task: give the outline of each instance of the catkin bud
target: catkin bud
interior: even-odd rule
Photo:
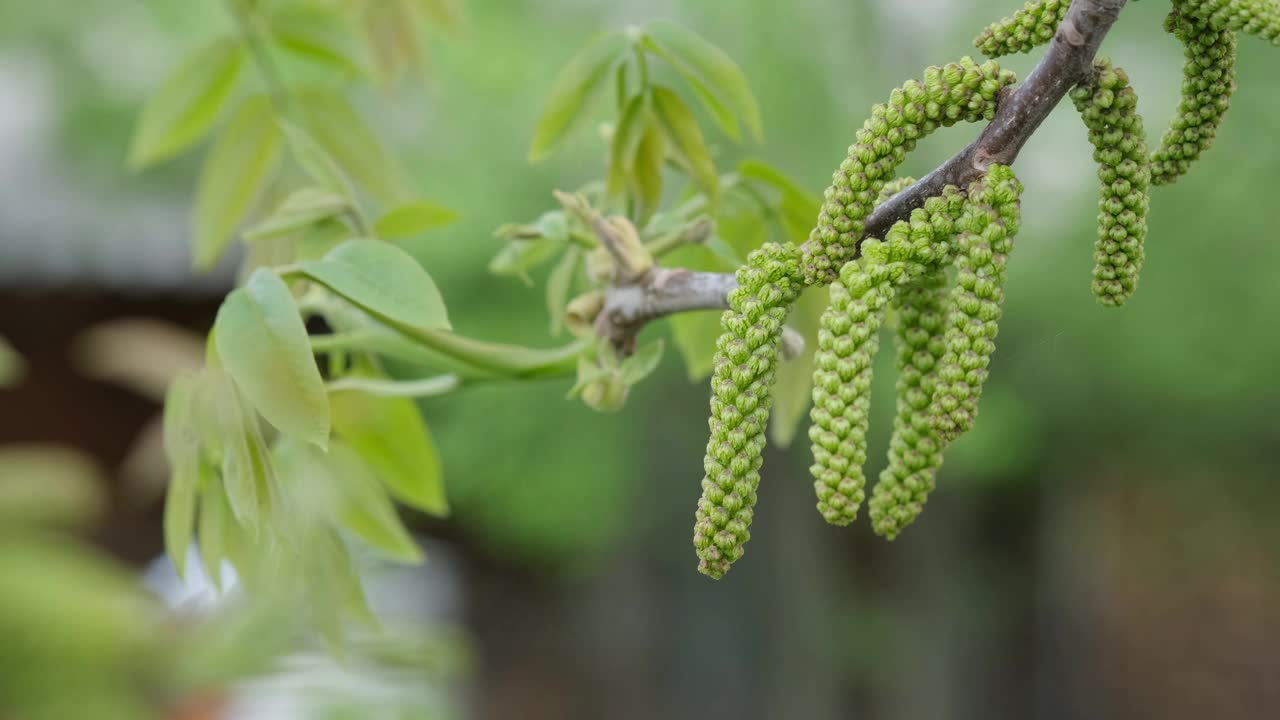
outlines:
[[[1183,43],[1185,51],[1181,100],[1176,114],[1151,158],[1151,183],[1157,185],[1170,184],[1187,171],[1191,163],[1210,147],[1235,90],[1236,37],[1232,31],[1215,28],[1209,21],[1180,13],[1176,10],[1166,17],[1165,28]]]
[[[1036,2],[1027,2],[1022,9],[1007,17],[988,26],[975,39],[974,44],[981,52],[989,57],[998,57],[1010,54],[1027,52],[1052,40],[1058,26],[1065,17],[1070,4],[1069,0],[1040,0]]]
[[[949,443],[972,426],[977,413],[978,401],[994,349],[1007,271],[1006,265],[1020,221],[1019,198],[1023,187],[1006,165],[992,165],[985,177],[971,185],[968,194],[969,206],[958,225],[957,284],[952,290],[944,339],[946,351],[937,368],[937,384],[929,410],[930,422],[942,440]]]
[[[704,462],[705,474],[696,513],[694,544],[700,560],[699,572],[719,579],[743,553],[753,515],[771,400],[771,388],[776,372],[783,325],[789,309],[800,293],[799,250],[791,245],[768,244],[750,253],[746,265],[737,272],[739,287],[729,294],[730,309],[722,315],[723,334],[718,340],[711,385],[710,437]]]
[[[1175,7],[1185,13],[1207,20],[1215,28],[1241,32],[1258,37],[1274,44],[1280,45],[1280,4],[1273,0],[1184,0],[1175,3]]]
[[[898,378],[896,383],[897,407],[887,466],[881,474],[869,504],[869,512],[875,532],[890,539],[920,514],[928,494],[935,487],[935,475],[942,462],[944,443],[930,423],[929,408],[936,390],[938,365],[946,351],[944,335],[949,297],[945,267],[932,270],[899,291],[896,297],[898,324],[896,335]]]
[[[811,466],[820,512],[829,523],[843,526],[853,521],[864,497],[866,445],[873,358],[879,346],[878,334],[887,305],[894,299],[896,284],[906,284],[909,293],[919,282],[941,282],[946,274],[940,269],[950,262],[954,246],[951,240],[966,200],[956,187],[947,187],[942,195],[931,198],[906,221],[895,223],[884,240],[868,239],[863,245],[861,258],[847,263],[831,290],[831,304],[821,319],[815,363],[810,435],[815,463]]]
[[[923,81],[911,80],[892,92],[888,102],[873,107],[871,116],[856,134],[856,142],[848,149],[848,156],[834,173],[832,185],[826,190],[817,223],[804,246],[804,255],[801,262],[805,285],[827,284],[835,280],[842,266],[855,255],[864,231],[864,223],[884,185],[893,177],[894,171],[918,141],[940,127],[948,127],[962,120],[973,122],[993,118],[999,91],[1016,81],[1014,75],[991,60],[978,66],[969,56],[959,62],[926,69]]]
[[[1071,96],[1089,132],[1101,186],[1092,290],[1099,303],[1109,306],[1120,306],[1135,292],[1144,256],[1143,244],[1147,231],[1146,219],[1149,203],[1150,168],[1147,162],[1145,134],[1141,117],[1137,112],[1137,99],[1125,73],[1104,60],[1095,63],[1096,75],[1092,84],[1073,89]]]

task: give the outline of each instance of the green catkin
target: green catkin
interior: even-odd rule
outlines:
[[[1072,90],[1071,96],[1089,132],[1101,186],[1092,290],[1100,305],[1121,306],[1135,292],[1144,258],[1143,244],[1147,231],[1146,217],[1149,205],[1150,168],[1148,164],[1142,119],[1137,112],[1137,99],[1125,73],[1104,60],[1095,63],[1096,77],[1091,85],[1079,86]]]
[[[1186,0],[1175,4],[1185,12],[1208,21],[1215,28],[1241,32],[1258,37],[1273,44],[1280,45],[1280,3],[1276,0]]]
[[[879,192],[877,196],[875,205],[878,207],[887,201],[895,195],[909,187],[915,183],[915,179],[908,176],[896,178],[885,183]]]
[[[799,250],[793,245],[768,244],[750,253],[746,264],[736,273],[739,287],[729,294],[730,309],[722,315],[723,334],[718,340],[711,385],[710,437],[704,462],[703,494],[697,504],[694,543],[700,561],[699,572],[719,579],[743,553],[753,515],[770,407],[783,324],[789,309],[800,293]]]
[[[833,175],[832,185],[826,190],[816,226],[805,244],[801,263],[805,285],[827,284],[835,280],[844,264],[854,257],[864,230],[864,222],[885,183],[893,177],[894,171],[917,142],[940,127],[948,127],[962,120],[973,122],[993,117],[999,91],[1015,82],[1015,76],[992,61],[979,65],[966,56],[960,62],[926,69],[923,81],[911,80],[891,92],[889,102],[872,107],[872,115],[858,132],[846,158]]]
[[[945,339],[946,351],[937,368],[937,384],[929,410],[930,422],[944,443],[949,443],[972,427],[997,334],[1007,270],[1007,258],[1020,223],[1020,195],[1023,187],[1007,166],[993,165],[983,179],[972,184],[968,192],[969,206],[961,221],[956,260],[958,282],[951,292]]]
[[[974,43],[978,50],[988,57],[999,57],[1010,54],[1027,52],[1050,41],[1064,18],[1070,5],[1070,0],[1040,0],[1036,2],[1028,2],[1011,16],[991,24],[975,38]]]
[[[1187,171],[1191,163],[1210,147],[1235,89],[1236,37],[1232,31],[1214,27],[1209,21],[1186,15],[1176,10],[1166,18],[1165,28],[1182,42],[1185,48],[1184,76],[1181,101],[1176,115],[1151,158],[1151,182],[1155,185],[1170,184]]]
[[[908,293],[927,277],[937,277],[950,258],[954,246],[950,240],[964,206],[965,196],[955,187],[947,187],[941,196],[931,198],[907,220],[894,224],[885,240],[869,239],[863,245],[863,257],[847,263],[831,290],[831,304],[821,319],[815,363],[810,435],[815,463],[811,466],[820,513],[831,524],[846,525],[853,521],[865,495],[866,441],[873,359],[879,345],[878,333],[886,308],[895,297],[895,283],[904,283]]]

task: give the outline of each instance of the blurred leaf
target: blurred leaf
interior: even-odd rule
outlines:
[[[531,241],[512,241],[507,243],[489,263],[488,270],[495,275],[517,277],[530,286],[534,285],[528,274],[528,271],[549,259],[564,246],[564,241],[551,238],[544,238]]]
[[[590,100],[611,74],[615,64],[622,60],[629,48],[629,40],[620,33],[608,33],[596,37],[565,66],[558,75],[537,125],[529,155],[530,161],[536,161],[544,157],[563,137],[583,113]]]
[[[413,380],[397,380],[351,376],[332,381],[327,386],[330,393],[349,391],[355,391],[385,397],[420,398],[444,394],[458,388],[461,382],[457,375],[445,375]]]
[[[322,453],[310,446],[285,442],[278,447],[278,464],[287,480],[323,495],[332,520],[382,555],[399,562],[419,564],[423,559],[422,551],[404,526],[386,492],[358,454],[340,441],[333,443],[327,453]]]
[[[204,364],[204,339],[190,331],[163,321],[139,318],[124,318],[105,322],[83,332],[74,341],[75,365],[81,373],[96,380],[114,383],[147,398],[159,401],[164,399],[169,384],[182,373],[198,371]]]
[[[20,382],[25,372],[25,365],[20,354],[0,335],[0,388],[13,386]]]
[[[677,155],[683,159],[690,169],[692,180],[713,200],[719,193],[719,177],[696,119],[680,97],[667,88],[655,87],[652,91],[654,113]]]
[[[27,527],[44,525],[81,526],[98,516],[105,506],[104,487],[105,480],[91,458],[76,449],[49,445],[10,445],[0,448],[0,528]]]
[[[360,57],[360,47],[345,16],[329,9],[300,3],[294,3],[283,7],[280,11],[273,14],[269,22],[270,34],[275,44],[285,51],[301,59],[317,63],[354,75],[368,75],[366,60]]]
[[[205,159],[198,182],[193,213],[193,263],[196,269],[206,271],[212,268],[222,256],[236,229],[256,204],[278,169],[281,152],[281,134],[273,118],[273,111],[268,98],[257,96],[243,102],[225,126]]]
[[[448,515],[449,509],[443,485],[439,457],[433,439],[414,402],[406,398],[373,396],[352,390],[332,393],[334,431],[362,458],[397,498],[411,506],[437,516]]]
[[[165,547],[180,579],[185,577],[185,562],[194,526],[200,456],[199,437],[194,425],[193,416],[197,381],[194,375],[187,374],[175,378],[167,392],[164,405],[164,445],[170,468],[170,482],[166,497],[163,522]]]
[[[684,359],[689,379],[696,382],[712,372],[717,338],[721,331],[720,322],[721,312],[717,311],[683,312],[670,317],[675,345]],[[667,256],[673,266],[708,272],[728,272],[733,270],[733,265],[704,246],[687,246],[675,250]]]
[[[172,656],[174,666],[172,675],[179,693],[224,688],[238,679],[268,673],[284,653],[290,650],[297,624],[296,605],[285,601],[280,592],[258,593],[250,600],[242,598],[220,605],[213,614],[187,628]]]
[[[688,68],[702,79],[717,98],[723,101],[745,124],[757,142],[762,140],[763,128],[758,104],[743,73],[733,60],[719,48],[690,30],[666,21],[657,21],[645,26],[645,36],[651,49],[677,68]]]
[[[459,214],[448,208],[425,201],[417,201],[400,206],[389,211],[375,222],[374,231],[377,236],[386,239],[391,239],[414,236],[429,230],[451,224],[459,219]]]
[[[203,137],[214,124],[236,83],[245,55],[243,46],[234,38],[221,38],[191,52],[148,100],[144,106],[132,139],[128,163],[133,169],[140,169],[176,155]]]
[[[350,101],[338,93],[322,89],[307,89],[294,94],[306,127],[317,144],[326,151],[344,173],[369,191],[380,202],[391,205],[412,194],[402,168]]]
[[[289,290],[282,280],[269,269],[259,268],[251,276],[245,287],[234,291],[224,300],[214,324],[217,352],[222,364],[245,392],[256,409],[276,428],[322,448],[326,446],[329,429],[329,407],[323,383],[311,352],[306,330]]]
[[[666,154],[666,142],[661,131],[657,127],[649,125],[636,152],[634,172],[635,192],[641,206],[640,218],[643,220],[657,210],[661,201],[663,186],[662,170]]]
[[[444,302],[432,278],[408,253],[393,245],[376,240],[352,239],[339,245],[319,260],[302,262],[299,266],[307,276],[376,316],[421,329],[451,329]]]
[[[791,313],[788,324],[804,337],[805,346],[800,356],[780,362],[773,391],[774,402],[770,430],[771,438],[776,445],[787,448],[793,440],[798,427],[807,412],[811,401],[812,389],[813,360],[816,349],[821,316],[829,303],[829,295],[825,288],[809,288],[801,296]]]
[[[622,380],[628,385],[634,385],[642,381],[655,371],[659,365],[664,351],[664,342],[660,339],[641,348],[634,354],[622,362],[620,369]]]
[[[649,96],[643,92],[632,97],[624,107],[610,144],[610,161],[607,182],[607,191],[612,195],[619,195],[627,188],[634,185],[632,177],[638,149],[648,126],[649,114]]]
[[[454,30],[458,28],[462,21],[462,15],[459,0],[414,0],[416,4],[432,22],[443,29]]]
[[[306,229],[322,221],[339,217],[351,210],[350,200],[346,197],[322,188],[303,188],[292,193],[264,220],[245,232],[245,239],[252,241],[287,235]]]
[[[340,244],[354,237],[354,233],[348,225],[336,219],[329,219],[320,221],[302,233],[295,244],[295,261],[317,260],[321,258]]]
[[[580,263],[581,250],[576,246],[570,246],[548,276],[546,291],[546,300],[548,312],[550,319],[550,333],[553,337],[560,335],[563,328],[564,315],[568,302],[575,273]]]
[[[215,588],[222,591],[222,563],[226,556],[225,541],[230,511],[224,492],[219,485],[209,482],[204,485],[200,496],[197,529],[200,555],[206,575]]]
[[[805,242],[811,229],[816,223],[821,204],[819,196],[806,191],[781,172],[763,162],[755,160],[745,160],[739,166],[738,172],[741,177],[759,181],[773,188],[780,193],[780,201],[777,210],[788,240],[797,244]]]
[[[685,82],[725,135],[736,142],[741,140],[741,133],[738,121],[733,112],[722,102],[715,95],[695,73],[683,66],[676,66],[677,71]]]
[[[350,180],[336,162],[315,140],[309,133],[300,127],[285,121],[278,121],[287,139],[293,155],[309,177],[324,188],[354,201],[355,192]]]
[[[256,415],[251,408],[246,406],[238,387],[224,374],[219,382],[211,386],[215,394],[214,400],[220,432],[224,448],[222,456],[221,473],[222,485],[234,517],[245,529],[251,537],[257,537],[263,508],[269,501],[268,493],[272,483],[272,467]]]
[[[364,27],[366,43],[373,53],[379,72],[379,81],[385,86],[391,86],[398,82],[407,68],[421,61],[419,50],[416,20],[407,4],[401,0],[381,0],[364,4]]]

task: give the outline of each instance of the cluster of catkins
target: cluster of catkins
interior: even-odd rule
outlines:
[[[833,525],[851,524],[864,500],[872,372],[882,329],[893,310],[896,316],[897,406],[887,463],[867,502],[874,531],[891,540],[919,515],[934,483],[946,446],[973,426],[995,345],[1010,252],[1019,226],[1021,184],[1008,166],[993,164],[969,188],[947,187],[879,238],[864,237],[866,219],[875,207],[914,182],[894,173],[916,142],[941,126],[992,119],[1002,91],[1016,80],[992,60],[980,65],[967,57],[956,63],[926,69],[923,80],[910,80],[873,108],[825,193],[815,228],[802,246],[769,244],[750,254],[723,316],[712,380],[710,431],[694,534],[700,572],[719,579],[744,552],[756,501],[772,392],[786,315],[805,286],[830,285],[830,305],[822,316],[814,365],[811,438],[818,511]],[[1092,142],[1101,188],[1092,290],[1101,305],[1120,306],[1134,293],[1143,259],[1150,186],[1176,181],[1211,143],[1234,90],[1235,33],[1242,32],[1280,43],[1280,0],[1176,0],[1165,26],[1185,46],[1183,97],[1177,113],[1156,150],[1150,154],[1136,96],[1124,71],[1101,59],[1071,94]],[[1071,7],[1069,0],[1039,0],[983,30],[974,43],[990,57],[1027,51],[1052,40]]]

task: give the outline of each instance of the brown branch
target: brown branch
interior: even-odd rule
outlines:
[[[994,118],[974,141],[932,172],[877,207],[866,220],[863,238],[880,237],[896,222],[907,218],[929,198],[940,194],[947,185],[963,187],[981,177],[992,164],[1013,164],[1023,146],[1072,87],[1091,77],[1094,58],[1102,42],[1127,0],[1074,0],[1042,58],[1021,84],[1003,91]],[[701,273],[680,269],[652,268],[639,282],[607,288],[604,308],[596,322],[597,331],[624,349],[634,344],[635,334],[648,322],[678,312],[727,308],[727,293],[737,286],[733,274]]]

